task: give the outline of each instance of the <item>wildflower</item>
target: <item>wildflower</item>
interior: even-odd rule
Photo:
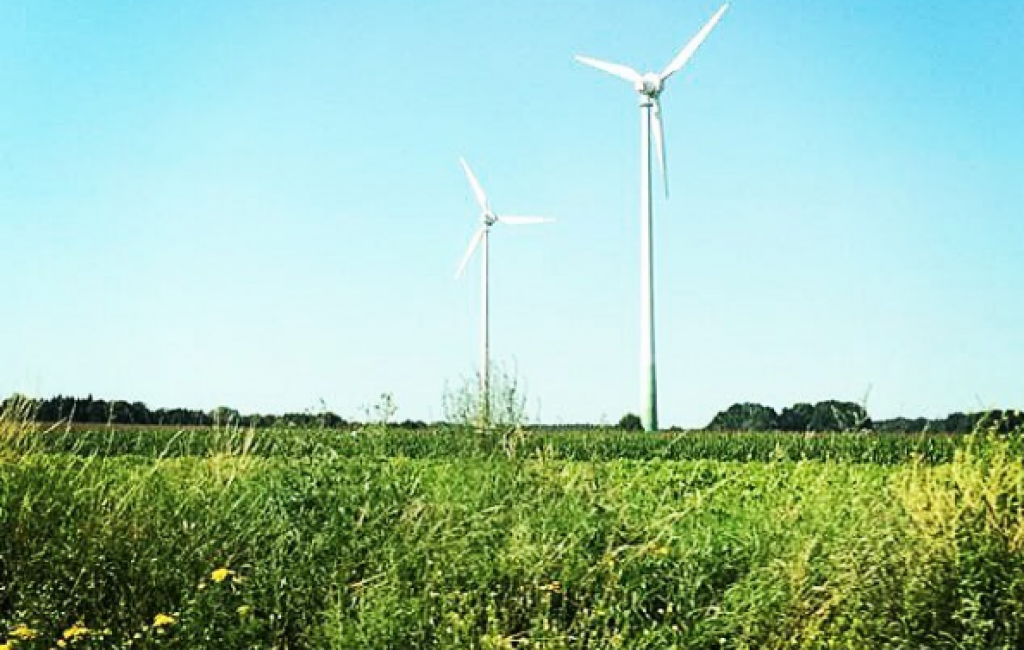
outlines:
[[[214,570],[211,574],[211,579],[213,582],[220,583],[230,577],[234,575],[235,572],[225,567]]]
[[[78,622],[71,627],[65,630],[62,635],[64,639],[73,641],[77,639],[88,635],[90,631],[82,622]]]
[[[239,617],[244,619],[249,617],[252,613],[252,607],[248,605],[241,605],[236,610]]]
[[[561,590],[561,583],[556,580],[548,584],[540,586],[540,590],[543,591],[555,593],[559,593]]]
[[[160,628],[167,626],[174,625],[177,621],[173,616],[166,614],[162,613],[158,613],[154,618],[153,627]]]
[[[21,640],[32,640],[38,636],[38,632],[35,630],[22,623],[11,630],[10,635]]]
[[[14,650],[14,648],[13,644],[9,642],[5,642],[5,643],[0,644],[0,650]]]

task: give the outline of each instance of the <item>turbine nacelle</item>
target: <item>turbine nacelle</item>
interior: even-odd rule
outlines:
[[[652,99],[656,99],[661,93],[663,86],[663,80],[660,74],[654,73],[647,73],[638,79],[634,86],[635,90],[640,94]]]

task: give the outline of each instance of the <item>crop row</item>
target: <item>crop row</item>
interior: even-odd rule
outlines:
[[[627,433],[616,430],[598,430],[555,432],[521,431],[483,434],[467,428],[441,428],[418,430],[373,427],[358,431],[342,431],[331,429],[252,429],[211,427],[190,429],[154,428],[143,429],[101,428],[82,430],[58,428],[33,431],[18,442],[24,451],[73,454],[83,456],[113,456],[134,455],[150,457],[206,456],[241,452],[264,457],[403,457],[428,459],[509,457],[596,461],[619,459],[648,460],[715,460],[732,461],[813,460],[884,464],[903,463],[915,458],[932,463],[950,462],[958,450],[980,445],[983,437],[915,434],[857,434],[725,433],[691,432],[668,434]],[[1016,451],[1022,445],[1013,439],[1010,447]]]

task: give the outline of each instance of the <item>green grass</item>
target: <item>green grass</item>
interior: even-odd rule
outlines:
[[[1015,442],[854,436],[717,435],[653,436],[595,432],[488,439],[465,431],[423,433],[371,431],[355,436],[326,431],[79,432],[20,430],[9,421],[0,440],[0,644],[13,638],[19,650],[47,649],[77,622],[91,630],[66,645],[81,648],[1013,648],[1024,647],[1024,474]],[[10,633],[21,623],[39,634],[35,639],[17,639]],[[220,583],[212,578],[219,567],[233,571]],[[153,626],[157,614],[172,616],[173,623]]]

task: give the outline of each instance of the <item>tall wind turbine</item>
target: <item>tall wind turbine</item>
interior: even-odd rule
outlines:
[[[722,6],[707,23],[660,73],[642,74],[627,66],[582,56],[574,57],[580,62],[631,82],[638,95],[641,114],[641,181],[640,204],[641,237],[640,248],[641,293],[640,334],[641,418],[645,430],[653,431],[658,429],[655,352],[652,235],[652,205],[651,194],[652,182],[650,141],[653,120],[654,139],[666,197],[668,189],[660,99],[666,80],[685,66],[728,9],[728,3]]]
[[[481,248],[481,301],[480,368],[479,378],[480,386],[480,409],[481,425],[486,426],[490,420],[489,362],[489,239],[491,228],[498,223],[510,225],[526,225],[550,222],[554,220],[536,216],[498,216],[491,208],[487,197],[478,180],[464,159],[459,158],[480,209],[480,226],[473,236],[456,273],[456,278],[460,277],[476,250]]]

